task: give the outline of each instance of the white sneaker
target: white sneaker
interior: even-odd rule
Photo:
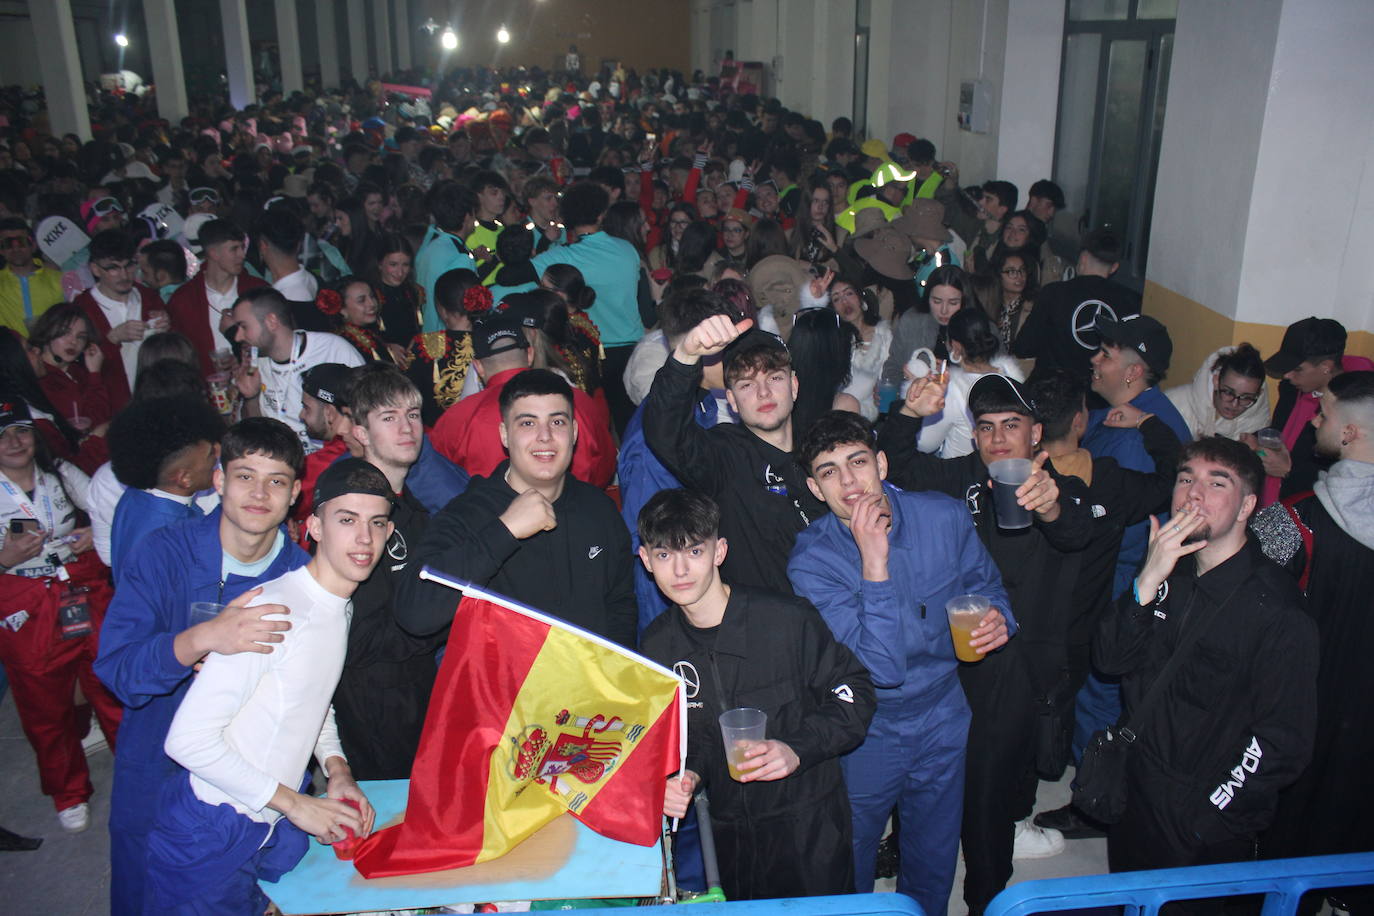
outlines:
[[[93,719],[90,730],[82,742],[83,751],[88,756],[108,748],[107,738],[97,722]]]
[[[1013,859],[1018,860],[1046,858],[1060,854],[1065,848],[1065,841],[1063,835],[1059,830],[1036,826],[1029,818],[1015,823]]]
[[[88,803],[81,803],[58,812],[57,816],[63,829],[70,833],[77,833],[85,831],[90,825],[89,807]]]

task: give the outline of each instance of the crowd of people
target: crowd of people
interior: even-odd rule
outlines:
[[[451,589],[418,576],[425,564],[508,595],[688,674],[689,764],[662,787],[665,815],[686,816],[693,791],[708,786],[723,889],[732,900],[867,891],[885,874],[930,913],[946,912],[962,844],[966,909],[979,915],[1010,878],[1014,859],[1057,855],[1068,841],[1106,834],[1113,871],[1370,849],[1368,799],[1356,784],[1370,741],[1358,726],[1374,528],[1374,362],[1346,353],[1347,331],[1330,317],[1295,320],[1276,352],[1220,345],[1189,381],[1166,389],[1174,336],[1118,281],[1121,238],[1078,223],[1054,181],[969,183],[918,134],[862,139],[844,117],[827,126],[749,91],[729,62],[720,77],[608,67],[593,75],[458,70],[436,81],[429,97],[399,97],[377,84],[345,93],[274,95],[241,112],[205,99],[178,125],[155,119],[133,98],[97,100],[95,140],[46,135],[41,114],[12,104],[0,148],[0,606],[0,662],[63,829],[88,829],[92,788],[81,745],[94,721],[116,755],[110,820],[112,912],[264,912],[258,881],[290,870],[312,836],[326,843],[369,832],[374,817],[358,780],[408,778],[442,654],[456,603]],[[1131,733],[1122,811],[1034,810],[1038,780],[1059,780],[1114,725]],[[716,718],[740,706],[767,713],[768,737],[734,761],[720,745]],[[697,887],[701,865],[690,825],[674,841],[679,884]],[[945,608],[969,594],[982,601],[968,631],[952,636]]]

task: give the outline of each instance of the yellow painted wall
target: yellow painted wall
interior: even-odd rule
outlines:
[[[1197,302],[1156,283],[1146,280],[1143,296],[1143,310],[1168,328],[1174,349],[1167,385],[1181,384],[1189,380],[1209,354],[1220,346],[1248,342],[1257,347],[1266,358],[1280,348],[1285,326],[1240,321],[1220,314]],[[1346,353],[1374,358],[1374,334],[1367,331],[1350,332]]]

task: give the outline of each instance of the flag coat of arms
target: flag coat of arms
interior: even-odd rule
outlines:
[[[597,832],[614,839],[646,846],[656,842],[661,832],[664,779],[682,766],[686,738],[685,711],[679,680],[673,672],[596,635],[492,593],[426,569],[421,575],[462,590],[413,768],[404,822],[361,840],[353,860],[357,871],[368,878],[422,873],[477,864],[504,854],[565,811]]]

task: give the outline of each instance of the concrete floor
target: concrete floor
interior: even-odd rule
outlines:
[[[50,799],[41,794],[33,753],[21,730],[12,697],[7,693],[0,705],[0,826],[25,836],[44,838],[43,846],[33,852],[0,852],[0,911],[19,916],[42,914],[54,916],[95,916],[108,913],[109,876],[107,823],[114,756],[105,747],[87,756],[96,793],[91,800],[91,828],[80,834],[67,834],[60,826]]]
[[[103,748],[87,756],[96,792],[91,801],[91,826],[84,834],[67,834],[61,829],[49,799],[41,794],[32,752],[20,728],[12,698],[7,694],[0,704],[0,825],[21,835],[44,838],[44,844],[38,851],[0,853],[0,911],[18,916],[101,916],[108,913],[109,868],[107,824],[113,759],[109,751]],[[1106,869],[1105,840],[1070,841],[1065,852],[1053,858],[1016,862],[1012,883],[1033,879],[1105,873]],[[1068,777],[1057,783],[1041,783],[1036,810],[1050,810],[1068,802]],[[964,870],[960,863],[949,912],[953,916],[966,913],[960,894]],[[894,879],[880,881],[878,890],[892,890]]]

